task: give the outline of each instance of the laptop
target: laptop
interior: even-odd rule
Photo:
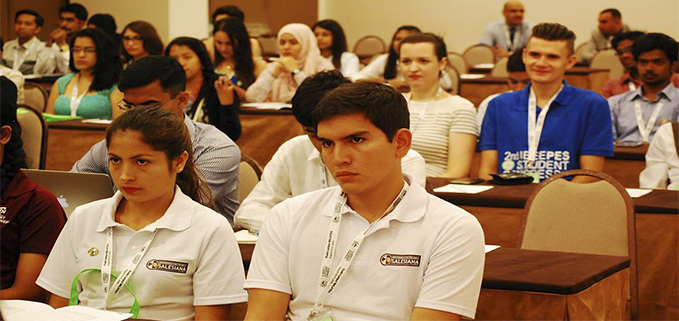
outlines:
[[[114,195],[114,190],[111,180],[107,174],[84,173],[61,171],[26,169],[22,169],[26,176],[38,185],[40,185],[54,194],[66,212],[67,218],[73,212],[76,207],[97,200],[108,198]]]

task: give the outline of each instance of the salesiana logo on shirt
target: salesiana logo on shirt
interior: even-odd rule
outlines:
[[[164,260],[160,260],[152,259],[147,262],[146,267],[150,270],[157,270],[169,272],[179,273],[186,274],[188,269],[188,263]]]
[[[541,180],[563,171],[569,170],[570,159],[571,159],[569,151],[538,151],[533,166],[529,166],[528,159],[528,151],[523,151],[514,152],[506,151],[505,150],[501,166],[503,174],[512,172],[517,173],[526,173],[537,172]]]

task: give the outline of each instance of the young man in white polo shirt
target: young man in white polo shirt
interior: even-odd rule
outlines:
[[[428,193],[401,170],[401,160],[410,149],[412,137],[409,127],[409,115],[405,98],[391,87],[377,83],[364,82],[342,85],[325,96],[314,112],[318,136],[322,143],[321,156],[328,169],[339,185],[298,196],[284,201],[273,208],[264,222],[245,286],[250,292],[246,320],[283,320],[286,314],[292,320],[382,319],[405,320],[459,319],[462,315],[473,319],[480,289],[484,259],[483,233],[477,220],[467,212]]]

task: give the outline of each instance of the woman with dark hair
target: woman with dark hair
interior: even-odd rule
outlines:
[[[100,29],[104,31],[113,38],[118,36],[117,31],[117,25],[115,21],[114,17],[109,14],[95,14],[90,17],[87,23],[88,28],[96,28]]]
[[[240,103],[239,96],[234,94],[238,89],[227,76],[218,76],[214,71],[204,44],[197,39],[188,37],[180,37],[173,40],[166,48],[165,55],[173,58],[181,64],[186,74],[187,79],[186,90],[190,96],[185,113],[195,121],[212,124],[226,134],[235,142],[241,134],[241,126],[238,115]]]
[[[354,53],[347,51],[347,46],[345,34],[340,24],[336,20],[326,19],[318,22],[311,27],[316,37],[319,48],[323,57],[330,60],[338,71],[339,69],[345,77],[350,78],[354,76],[359,70],[359,59]]]
[[[226,218],[209,207],[212,203],[210,191],[193,162],[191,138],[188,129],[181,118],[159,106],[138,106],[124,113],[111,124],[106,133],[106,141],[110,176],[118,190],[113,197],[84,205],[75,209],[59,237],[36,283],[51,293],[49,304],[55,308],[72,304],[80,305],[119,312],[131,312],[135,318],[161,320],[228,320],[231,305],[247,301],[247,293],[243,290],[244,276],[242,261],[233,230]]]
[[[57,79],[51,90],[47,105],[46,112],[62,115],[80,116],[86,118],[112,119],[118,116],[121,112],[117,104],[123,97],[122,93],[117,90],[117,84],[122,68],[121,63],[117,55],[113,41],[107,34],[97,29],[84,29],[71,36],[70,47],[70,60],[69,65],[70,73]]]
[[[218,20],[213,29],[214,47],[214,64],[216,73],[227,76],[233,84],[237,86],[236,90],[241,100],[245,99],[246,90],[266,67],[266,62],[260,58],[252,59],[252,50],[248,33],[241,19],[233,17]]]
[[[405,80],[403,79],[398,71],[399,49],[401,40],[412,34],[421,33],[421,31],[417,26],[405,25],[398,28],[392,37],[389,47],[389,52],[381,55],[373,59],[372,62],[365,67],[357,74],[352,78],[353,80],[366,79],[378,79],[388,83],[396,87],[399,87],[405,84]]]
[[[122,54],[125,66],[129,65],[134,60],[150,55],[161,55],[163,51],[163,44],[155,28],[150,23],[143,21],[134,21],[125,26],[122,33],[123,47]]]
[[[21,128],[17,119],[17,95],[16,86],[5,77],[0,77],[1,96],[0,135],[1,186],[0,213],[0,269],[1,283],[0,296],[4,300],[16,299],[31,300],[42,300],[44,292],[35,282],[58,236],[66,221],[65,213],[55,196],[45,189],[31,181],[20,169],[28,167],[21,137]]]

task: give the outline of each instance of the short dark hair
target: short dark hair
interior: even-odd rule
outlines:
[[[117,25],[114,17],[109,14],[96,14],[91,16],[87,24],[91,24],[104,31],[112,37],[117,37]]]
[[[44,18],[36,11],[29,9],[23,9],[18,11],[17,11],[15,15],[14,21],[17,22],[18,17],[22,14],[34,15],[35,19],[36,25],[41,28],[44,24]]]
[[[154,26],[146,21],[134,21],[125,26],[122,33],[124,35],[125,31],[129,29],[136,33],[138,33],[142,39],[144,49],[151,55],[161,55],[163,52],[163,43],[158,34]],[[124,57],[127,62],[133,58],[123,48],[122,51]]]
[[[292,107],[292,113],[300,124],[305,127],[314,127],[313,112],[325,94],[343,84],[352,82],[344,77],[341,72],[334,70],[323,71],[305,79],[298,87],[291,101]]]
[[[600,15],[605,13],[609,13],[611,14],[613,18],[620,19],[622,19],[622,15],[621,15],[620,11],[614,8],[609,8],[600,12]]]
[[[576,36],[573,32],[566,27],[560,24],[556,23],[541,23],[534,26],[532,30],[532,37],[550,41],[566,41],[568,49],[570,54],[574,54],[574,44]]]
[[[407,102],[401,93],[396,90],[391,86],[379,83],[367,81],[360,81],[356,83],[344,84],[326,94],[313,112],[314,119],[316,126],[323,121],[338,116],[357,113],[362,114],[384,133],[390,143],[398,130],[402,128],[409,128],[410,122]]]
[[[169,93],[173,98],[180,92],[186,89],[186,75],[184,69],[175,59],[165,56],[147,56],[133,62],[122,72],[119,84],[118,89],[123,92],[128,89],[143,87],[149,85],[155,81],[159,81],[163,91]]]
[[[662,50],[666,55],[670,63],[676,62],[678,58],[678,51],[677,42],[673,38],[661,33],[648,33],[636,39],[632,47],[632,52],[636,61],[638,59],[640,54],[657,49]]]
[[[88,12],[86,8],[82,5],[78,3],[70,3],[65,5],[64,5],[59,8],[59,13],[70,12],[68,13],[73,13],[77,19],[84,21],[86,21],[88,17]]]
[[[222,15],[226,14],[230,17],[235,17],[240,19],[243,20],[245,19],[245,15],[243,11],[238,8],[237,6],[231,5],[226,5],[228,6],[223,6],[216,9],[212,14],[211,18],[213,23],[217,22],[215,20],[218,15]]]
[[[646,32],[638,31],[630,31],[628,32],[624,32],[619,34],[612,39],[611,44],[613,49],[616,49],[618,44],[622,41],[625,40],[630,40],[634,42],[636,39],[646,34],[644,33]]]
[[[523,48],[515,50],[515,51],[508,59],[506,69],[509,72],[525,72],[526,68],[522,58]]]
[[[69,44],[70,48],[74,48],[76,39],[81,37],[90,38],[95,45],[96,53],[96,63],[93,69],[93,80],[89,89],[95,91],[105,90],[110,88],[117,83],[122,69],[122,64],[117,54],[117,47],[113,39],[103,31],[98,29],[82,29],[73,35],[70,39]],[[74,51],[70,49],[69,69],[74,73],[79,71],[76,67],[73,59]]]

